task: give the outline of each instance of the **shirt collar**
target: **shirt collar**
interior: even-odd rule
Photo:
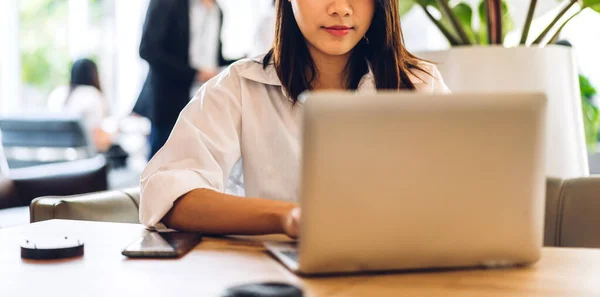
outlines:
[[[249,67],[242,71],[240,75],[245,78],[253,81],[269,85],[283,87],[277,75],[276,71],[272,62],[269,63],[265,69],[263,62],[264,55],[251,59],[254,63]],[[374,76],[371,65],[368,64],[369,71],[361,79],[357,88],[357,92],[363,94],[370,94],[376,92],[376,86]],[[427,84],[428,75],[420,71],[414,70],[415,73],[409,73],[409,78],[418,90],[423,84]],[[284,96],[288,97],[283,88],[282,89]]]
[[[268,85],[277,86],[282,86],[281,82],[278,77],[273,63],[271,62],[264,68],[263,60],[264,56],[259,56],[251,59],[254,63],[240,73],[240,76],[253,81]],[[367,94],[376,92],[376,87],[372,70],[369,64],[369,71],[361,79],[358,85],[357,90],[358,93],[363,93]]]
[[[273,62],[269,62],[266,68],[263,62],[264,55],[250,59],[253,62],[250,66],[240,72],[240,76],[253,81],[268,85],[277,86],[282,86],[282,85],[277,75]]]

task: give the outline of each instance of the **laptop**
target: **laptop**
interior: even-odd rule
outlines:
[[[544,148],[546,97],[540,93],[468,94],[438,95],[394,92],[364,95],[341,92],[308,93],[304,99],[303,150],[300,197],[302,216],[297,244],[271,242],[266,244],[267,249],[292,271],[306,275],[398,270],[520,266],[537,262],[542,248],[545,201],[545,181]]]

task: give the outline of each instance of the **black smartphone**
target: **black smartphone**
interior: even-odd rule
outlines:
[[[197,233],[173,232],[159,232],[153,231],[148,233],[143,237],[130,244],[121,252],[124,256],[136,258],[174,258],[182,256],[197,245],[203,237]]]

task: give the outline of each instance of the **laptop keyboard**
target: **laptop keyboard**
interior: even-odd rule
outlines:
[[[297,251],[293,250],[284,250],[286,251],[281,251],[281,253],[295,262],[298,262],[298,255]]]

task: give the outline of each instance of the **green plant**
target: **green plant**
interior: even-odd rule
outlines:
[[[597,95],[597,91],[585,76],[579,74],[579,81],[581,92],[581,100],[586,141],[589,152],[595,152],[597,141],[598,143],[598,134],[600,131],[600,111],[592,102],[593,98]]]
[[[69,53],[67,32],[69,11],[67,0],[28,0],[19,2],[20,39],[19,43],[21,60],[21,70],[22,82],[28,87],[34,89],[44,95],[49,93],[58,86],[69,83],[69,75],[72,58]],[[89,1],[90,17],[91,26],[100,26],[104,15],[104,0],[77,0],[81,1]],[[90,54],[92,60],[99,60],[94,55]]]
[[[70,60],[66,40],[66,33],[62,33],[61,29],[66,27],[68,8],[67,0],[30,0],[21,2],[19,14],[20,22],[20,42],[22,73],[22,82],[44,93],[48,93],[55,87],[68,82],[68,66]]]
[[[479,21],[477,29],[473,23],[473,8],[468,3],[461,1],[439,0],[400,0],[400,13],[406,13],[415,5],[421,7],[429,18],[445,37],[452,46],[479,44],[503,44],[504,38],[508,32],[512,31],[514,27],[507,0],[482,0],[477,7]],[[592,9],[600,13],[600,0],[562,0],[562,7],[558,13],[539,35],[535,36],[529,44],[541,45],[556,41],[563,27],[583,10]],[[531,0],[520,40],[520,45],[527,45],[530,38],[530,30],[538,0]],[[566,20],[562,21],[565,16],[574,6],[578,6],[578,10]],[[555,30],[553,36],[548,39],[548,35]]]

